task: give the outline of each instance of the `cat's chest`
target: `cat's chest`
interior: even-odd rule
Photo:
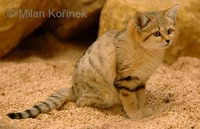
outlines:
[[[141,64],[137,66],[136,67],[134,63],[132,64],[130,73],[134,75],[135,76],[139,77],[140,79],[144,81],[148,79],[156,70],[159,66],[161,62],[161,60],[148,60],[146,61],[141,63]]]
[[[146,56],[140,57],[134,57],[134,56],[130,59],[131,58],[124,59],[124,63],[122,63],[122,64],[119,68],[118,76],[126,77],[127,76],[135,76],[139,78],[141,79],[139,80],[145,81],[154,73],[161,63],[162,62],[162,58],[155,58]]]

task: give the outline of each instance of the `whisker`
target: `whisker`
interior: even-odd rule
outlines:
[[[177,41],[175,41],[174,40],[173,45],[179,49],[183,49],[184,47],[185,46]]]

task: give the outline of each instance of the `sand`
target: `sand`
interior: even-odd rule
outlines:
[[[72,71],[73,71],[74,65],[79,56],[82,55],[87,46],[78,45],[73,43],[65,43],[56,41],[54,37],[47,38],[43,37],[35,41],[39,42],[34,44],[32,40],[24,41],[29,43],[25,47],[22,45],[17,48],[7,57],[0,61],[0,129],[69,129],[73,128],[78,129],[127,129],[131,128],[136,129],[200,129],[200,59],[189,57],[180,57],[173,65],[169,66],[162,64],[149,80],[147,83],[147,105],[153,109],[153,115],[149,117],[139,120],[135,120],[127,119],[124,112],[120,110],[102,110],[89,107],[81,108],[77,107],[73,102],[66,103],[61,110],[54,110],[48,113],[39,115],[38,117],[21,120],[11,120],[5,115],[10,112],[22,111],[37,102],[45,99],[56,90],[65,87],[70,87]],[[45,40],[45,45],[40,43]],[[55,42],[53,46],[51,42]],[[51,47],[45,47],[49,45]]]

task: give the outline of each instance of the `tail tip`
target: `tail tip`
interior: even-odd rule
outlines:
[[[10,113],[6,115],[8,116],[8,117],[12,119],[23,119],[22,114],[20,113]]]
[[[8,116],[8,117],[12,119],[16,119],[16,114],[14,113],[10,113],[6,115]]]

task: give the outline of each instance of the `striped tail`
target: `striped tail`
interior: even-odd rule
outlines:
[[[45,100],[46,101],[40,102],[38,103],[33,106],[33,107],[22,112],[14,113],[10,113],[6,115],[8,116],[12,119],[18,119],[33,118],[42,113],[48,112],[54,109],[58,109],[67,101],[75,101],[74,92],[73,94],[73,89],[71,88],[66,88],[62,89],[54,93]]]

